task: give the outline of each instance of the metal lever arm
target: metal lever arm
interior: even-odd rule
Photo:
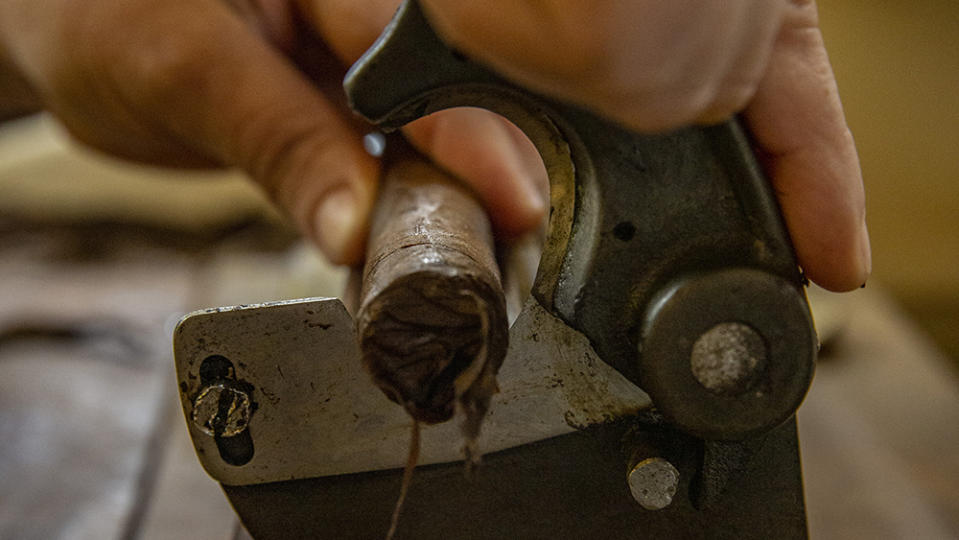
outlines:
[[[713,127],[692,127],[657,135],[634,133],[578,107],[528,92],[445,45],[435,34],[415,1],[406,1],[379,40],[350,71],[344,83],[352,108],[372,122],[387,130],[442,109],[458,106],[483,107],[506,116],[529,136],[543,157],[551,180],[551,204],[548,236],[533,292],[540,303],[589,339],[602,359],[650,394],[663,415],[687,432],[709,439],[739,439],[769,430],[791,416],[803,398],[811,380],[817,343],[793,251],[772,193],[753,156],[747,136],[735,120]]]

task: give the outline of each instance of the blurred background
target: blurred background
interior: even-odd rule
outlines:
[[[118,162],[74,146],[51,118],[41,116],[0,123],[0,539],[105,538],[232,538],[238,533],[235,520],[217,485],[203,473],[191,451],[174,384],[170,334],[179,316],[199,308],[290,298],[340,295],[345,272],[329,266],[290,229],[253,186],[235,172],[169,172]],[[954,269],[959,268],[959,4],[953,0],[918,0],[911,3],[821,0],[819,12],[847,114],[862,157],[875,271],[867,289],[843,296],[811,290],[811,299],[824,344],[816,380],[799,416],[811,537],[816,538],[959,538],[959,283]]]
[[[874,279],[887,289],[953,358],[959,358],[959,280],[954,269],[959,268],[959,3],[951,0],[921,0],[907,3],[855,0],[823,0],[819,1],[821,25],[840,88],[849,124],[857,141],[866,185],[868,225],[872,236]]]

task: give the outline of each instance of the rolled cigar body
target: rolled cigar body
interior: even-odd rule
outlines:
[[[464,435],[474,440],[497,387],[495,377],[506,353],[508,338],[508,322],[489,218],[472,192],[397,140],[391,140],[379,199],[373,216],[360,294],[357,326],[364,365],[375,382],[390,399],[402,405],[414,419],[428,423],[439,423],[452,418],[457,400],[466,412]]]

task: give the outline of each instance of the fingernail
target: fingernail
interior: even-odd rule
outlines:
[[[350,187],[341,187],[335,189],[327,194],[319,205],[315,219],[315,233],[321,248],[330,260],[335,263],[347,263],[355,246],[357,229],[359,221],[357,216],[356,199]]]

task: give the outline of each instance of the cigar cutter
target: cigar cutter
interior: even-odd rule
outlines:
[[[811,382],[818,344],[795,256],[775,199],[737,119],[715,126],[686,128],[663,134],[637,134],[585,110],[514,85],[446,44],[435,34],[416,1],[406,1],[377,42],[350,70],[344,84],[352,108],[385,131],[436,111],[457,106],[483,107],[505,116],[530,137],[546,164],[551,184],[548,234],[530,298],[510,329],[510,346],[479,444],[484,462],[468,479],[464,474],[456,420],[424,429],[421,457],[403,512],[397,537],[423,539],[584,538],[806,538],[806,523],[795,414]],[[385,533],[398,491],[409,440],[410,418],[376,389],[362,369],[351,318],[340,300],[315,298],[201,311],[186,317],[175,331],[174,346],[180,395],[193,443],[205,470],[220,483],[244,525],[254,538],[378,538]]]

